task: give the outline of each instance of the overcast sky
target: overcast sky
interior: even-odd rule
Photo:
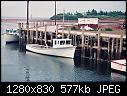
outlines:
[[[59,13],[63,12],[64,9],[66,14],[66,12],[69,12],[75,13],[77,11],[83,13],[85,11],[90,10],[90,12],[93,8],[94,9],[98,11],[102,10],[105,11],[121,11],[125,12],[126,10],[126,1],[58,1],[56,2],[57,6],[57,13]],[[1,13],[2,17],[26,17],[26,6],[27,2],[25,1],[1,1]],[[29,3],[30,9],[29,7],[30,13],[30,17],[32,13],[32,17],[44,17],[48,18],[54,15],[54,7],[55,1],[30,1],[30,5]]]

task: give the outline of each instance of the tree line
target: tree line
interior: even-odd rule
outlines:
[[[91,17],[104,18],[113,18],[111,17],[118,18],[125,18],[125,16],[126,12],[118,11],[112,11],[106,12],[108,11],[102,11],[102,10],[98,12],[94,9],[90,11],[89,9],[87,12],[81,13],[76,11],[75,13],[71,13],[71,12],[64,13],[64,19],[67,20],[78,20],[78,18],[84,18],[82,17],[87,18]],[[52,17],[49,18],[52,20],[56,19],[57,20],[62,20],[63,18],[63,13],[60,13],[55,16],[54,14]]]

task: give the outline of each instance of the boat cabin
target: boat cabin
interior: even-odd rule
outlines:
[[[6,33],[9,34],[18,35],[18,33],[17,29],[6,29]]]
[[[72,43],[72,40],[70,39],[53,39],[53,48],[59,48],[70,47],[74,46],[70,43]]]
[[[6,29],[6,32],[9,33],[16,33],[17,31],[17,29]]]

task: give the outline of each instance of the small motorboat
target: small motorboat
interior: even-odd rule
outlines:
[[[73,46],[71,43],[71,39],[53,39],[53,46],[47,46],[35,44],[27,44],[26,46],[26,50],[37,53],[48,55],[55,56],[66,57],[70,58],[74,58],[74,55],[76,46]]]
[[[111,69],[112,69],[118,72],[126,73],[126,59],[123,59],[119,60],[112,60],[111,63]]]
[[[4,39],[6,43],[16,42],[19,41],[19,34],[17,29],[6,29],[6,33],[4,33]]]

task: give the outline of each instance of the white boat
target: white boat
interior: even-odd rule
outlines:
[[[17,42],[19,39],[19,35],[17,31],[17,29],[6,29],[6,33],[4,35],[4,39],[6,43]]]
[[[26,50],[33,52],[47,55],[58,56],[63,57],[74,58],[74,55],[76,46],[71,45],[71,39],[53,39],[53,46],[51,47],[52,46],[47,46],[35,44],[27,44],[26,46]]]
[[[112,60],[111,63],[111,68],[114,70],[122,72],[126,72],[126,59],[123,59],[119,60]]]

